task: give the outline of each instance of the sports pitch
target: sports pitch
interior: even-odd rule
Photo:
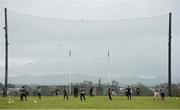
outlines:
[[[5,97],[7,98],[0,97],[0,109],[180,109],[180,98],[174,97],[166,97],[165,101],[157,100],[152,100],[152,97],[132,97],[132,100],[130,101],[127,100],[126,97],[120,96],[113,96],[113,100],[111,101],[109,100],[107,96],[96,96],[93,98],[88,97],[90,96],[86,96],[86,101],[80,101],[80,99],[71,97],[70,98],[69,100],[64,100],[62,96],[56,96],[58,97],[52,96],[45,96],[41,98],[43,99],[42,100],[38,100],[38,97],[28,97],[28,101],[21,101],[20,102],[19,97]]]

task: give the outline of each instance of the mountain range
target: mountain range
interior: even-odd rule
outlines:
[[[56,74],[54,75],[48,75],[40,76],[42,75],[37,76],[31,75],[27,75],[19,76],[9,77],[8,81],[12,84],[32,84],[49,85],[58,85],[69,84],[69,75],[67,74]],[[146,85],[153,85],[161,83],[166,83],[164,79],[162,78],[151,77],[143,76],[133,76],[129,77],[111,77],[112,80],[118,81],[120,85],[136,84],[136,83],[140,82]],[[72,83],[77,83],[85,81],[92,81],[93,83],[97,83],[99,82],[99,78],[98,76],[94,76],[85,74],[75,73],[77,74],[72,74]],[[106,77],[101,77],[101,83],[108,83]],[[3,81],[3,79],[1,76],[0,80]],[[179,80],[173,80],[176,82]]]

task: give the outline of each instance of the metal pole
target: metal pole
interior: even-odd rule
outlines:
[[[110,54],[108,49],[108,85],[111,85],[110,78]]]
[[[4,26],[5,32],[5,86],[4,84],[5,93],[2,95],[7,96],[8,82],[8,31],[7,18],[7,9],[6,8],[4,9],[5,15],[5,28]]]
[[[169,36],[168,49],[168,86],[169,96],[173,95],[171,93],[171,40],[172,38],[171,31],[172,17],[172,13],[169,13]]]
[[[69,75],[69,93],[71,96],[71,81],[72,83],[71,78],[71,73],[72,75],[71,70],[71,62],[72,50],[69,50],[69,68],[70,66]]]

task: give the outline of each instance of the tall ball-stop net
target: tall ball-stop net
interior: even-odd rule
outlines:
[[[167,82],[167,73],[168,27],[168,15],[159,16],[157,17],[134,19],[110,20],[88,20],[84,19],[78,20],[74,20],[56,19],[32,16],[22,14],[11,11],[8,11],[8,22],[9,44],[9,82],[14,83],[29,83],[52,84],[68,84],[69,81],[74,83],[81,82],[84,80],[91,81],[97,84],[99,76],[102,83],[109,83],[113,80],[117,80],[122,84],[131,84],[139,82],[146,84],[153,84]],[[41,80],[37,79],[41,76]]]

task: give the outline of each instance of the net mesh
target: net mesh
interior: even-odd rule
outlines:
[[[108,72],[110,72],[111,80],[116,80],[122,83],[137,83],[135,82],[152,83],[167,81],[167,52],[168,30],[168,15],[156,17],[135,19],[111,20],[88,20],[84,19],[78,20],[71,20],[57,19],[38,17],[21,14],[12,11],[8,11],[8,22],[9,44],[9,54],[10,69],[9,76],[11,77],[19,75],[41,75],[49,77],[53,75],[57,78],[56,83],[62,83],[67,84],[69,81],[69,73],[72,72],[72,82],[77,82],[85,80],[89,80],[94,82],[98,82],[98,77],[101,77],[103,82],[107,83],[108,77]],[[108,49],[110,53],[109,60],[109,65],[108,62],[108,55],[107,53]],[[69,56],[69,50],[72,50],[71,59]],[[16,81],[12,79],[10,82]],[[52,84],[50,80],[48,84]]]

